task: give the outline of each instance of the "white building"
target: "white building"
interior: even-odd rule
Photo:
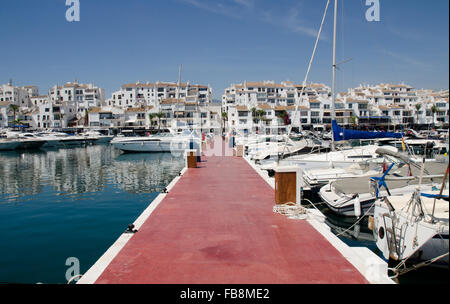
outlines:
[[[145,106],[154,106],[156,109],[163,100],[172,99],[180,99],[187,102],[198,103],[201,105],[209,104],[212,100],[212,90],[210,86],[202,85],[193,85],[188,82],[179,84],[159,82],[153,83],[138,83],[126,84],[122,86],[120,91],[113,93],[111,98],[106,101],[107,105],[122,108],[133,108]]]
[[[63,113],[66,116],[66,120],[74,124],[80,121],[86,114],[90,108],[98,107],[103,104],[105,97],[104,89],[98,87],[92,84],[80,84],[77,82],[71,83],[69,82],[62,86],[54,86],[49,92],[49,100],[52,104],[60,106],[64,108]]]
[[[156,129],[158,128],[165,129],[169,128],[174,130],[184,127],[190,127],[201,128],[203,132],[209,133],[210,132],[219,134],[221,129],[221,118],[220,114],[221,106],[212,104],[195,107],[191,104],[183,102],[176,104],[166,100],[161,103],[159,112],[156,107],[150,106],[131,108],[119,108],[110,106],[94,108],[89,112],[89,126],[92,128],[108,128],[131,129]],[[151,121],[150,116],[151,114],[153,118]],[[160,114],[158,118],[157,114]]]
[[[11,82],[7,84],[5,84],[0,86],[0,102],[8,102],[8,103],[16,105],[20,107],[29,107],[30,105],[29,90],[24,88],[25,87],[20,88],[20,87],[13,86]]]
[[[222,99],[223,111],[227,113],[227,129],[246,133],[254,130],[269,133],[275,133],[281,129],[285,129],[286,122],[279,118],[287,113],[293,128],[308,128],[331,127],[331,93],[329,88],[322,84],[310,84],[305,87],[300,97],[303,87],[289,82],[284,82],[277,84],[272,81],[262,82],[244,82],[244,84],[233,85],[226,89]],[[344,126],[383,126],[387,128],[400,126],[423,125],[448,125],[448,91],[434,92],[430,90],[417,91],[405,84],[381,84],[374,86],[360,86],[337,94],[335,105],[335,116],[338,123]],[[261,118],[261,110],[266,112]]]
[[[8,108],[10,104],[8,101],[0,101],[0,128],[6,128],[8,125]]]
[[[259,132],[270,133],[277,133],[279,129],[286,129],[286,124],[288,119],[294,128],[300,128],[304,125],[321,125],[324,113],[329,107],[330,88],[322,84],[308,84],[304,87],[301,85],[296,85],[291,82],[283,82],[279,84],[272,81],[265,81],[261,82],[245,82],[242,84],[234,84],[227,88],[222,98],[222,107],[224,112],[227,113],[227,128],[238,132],[249,133],[252,129]],[[264,115],[260,114],[262,110],[266,113]],[[282,118],[288,114],[287,119]]]

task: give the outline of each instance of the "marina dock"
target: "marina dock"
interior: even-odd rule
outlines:
[[[243,157],[203,156],[197,168],[185,169],[182,176],[176,178],[168,188],[168,194],[161,194],[135,223],[138,232],[134,234],[123,234],[120,238],[80,280],[79,284],[299,284],[364,284],[371,283],[354,262],[350,262],[347,254],[341,253],[352,250],[344,244],[334,244],[321,232],[307,220],[293,220],[273,212],[274,200],[274,190]],[[216,138],[216,144],[221,144],[221,138]],[[228,144],[222,146],[228,148]]]

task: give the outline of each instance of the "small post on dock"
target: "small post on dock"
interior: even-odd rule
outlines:
[[[185,150],[186,167],[189,168],[197,168],[197,150],[193,149],[192,149]]]
[[[236,148],[236,156],[239,157],[243,157],[244,155],[244,146],[242,145],[237,145]]]
[[[301,205],[301,199],[302,189],[304,186],[303,176],[303,172],[301,168],[295,167],[280,167],[275,170],[275,200],[276,204],[296,203],[297,207]]]

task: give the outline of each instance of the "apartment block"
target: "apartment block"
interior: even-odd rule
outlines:
[[[298,129],[322,128],[331,126],[332,114],[331,89],[323,84],[309,84],[304,87],[290,82],[283,82],[279,84],[272,81],[246,82],[242,84],[232,85],[226,89],[222,97],[222,104],[223,110],[226,114],[226,126],[228,130],[247,133],[252,130],[265,133],[276,133],[287,129],[287,124]],[[335,119],[342,126],[383,126],[387,128],[400,126],[423,125],[448,125],[448,91],[434,92],[430,90],[416,90],[407,84],[381,84],[373,86],[360,86],[337,94],[335,102]]]

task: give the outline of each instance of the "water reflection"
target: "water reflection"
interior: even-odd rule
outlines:
[[[44,188],[49,186],[59,195],[80,195],[86,193],[99,192],[104,190],[107,185],[112,184],[120,189],[133,194],[140,193],[146,193],[161,192],[164,188],[183,167],[184,163],[183,158],[175,158],[169,153],[147,154],[124,154],[110,146],[100,145],[82,148],[51,150],[44,152],[6,152],[0,153],[0,201],[14,201],[27,196],[32,196],[44,192]]]

